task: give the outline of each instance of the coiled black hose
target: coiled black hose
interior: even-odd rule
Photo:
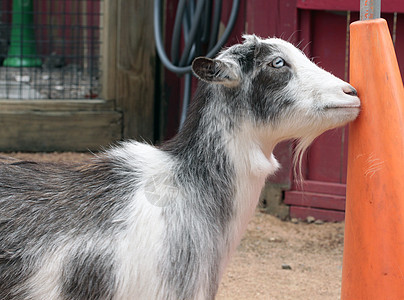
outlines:
[[[187,110],[191,95],[191,85],[192,81],[191,66],[192,61],[195,57],[203,55],[207,57],[212,57],[216,55],[228,39],[236,21],[240,0],[234,0],[227,27],[218,42],[218,36],[222,5],[222,0],[179,0],[176,13],[176,18],[174,24],[171,48],[171,61],[168,57],[164,49],[162,29],[162,23],[163,0],[154,0],[154,32],[157,52],[162,63],[169,70],[179,75],[185,74],[185,82],[180,125],[181,128],[187,114]],[[181,33],[182,29],[185,45],[181,53],[180,49]],[[214,3],[213,18],[211,18],[213,1]],[[204,54],[202,49],[206,49]]]

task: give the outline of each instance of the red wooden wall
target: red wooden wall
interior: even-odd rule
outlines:
[[[348,81],[349,53],[349,23],[359,19],[359,0],[242,0],[237,24],[228,45],[241,41],[242,32],[253,33],[263,37],[275,36],[284,38],[301,47],[309,57],[313,57],[315,62],[338,77]],[[292,217],[305,218],[310,215],[316,218],[331,221],[339,221],[344,219],[347,158],[347,140],[348,132],[347,128],[343,128],[326,132],[315,141],[308,152],[304,164],[304,172],[305,182],[299,186],[294,184],[291,159],[293,150],[293,142],[285,142],[277,146],[275,150],[275,155],[282,164],[282,170],[275,176],[268,179],[272,182],[285,187],[285,203],[291,205],[290,213]],[[399,62],[404,67],[404,2],[397,0],[382,0],[382,17],[388,21],[391,32],[395,33],[396,50]],[[181,81],[166,71],[166,92],[169,97],[169,113],[167,137],[174,134],[178,125],[179,118]],[[171,29],[177,0],[168,0],[167,19],[167,37],[171,36]],[[232,1],[226,1],[228,8],[223,10],[222,23],[226,24]]]

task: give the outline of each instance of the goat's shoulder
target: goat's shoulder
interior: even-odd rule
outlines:
[[[108,150],[105,154],[108,158],[124,163],[127,168],[131,168],[135,170],[141,170],[145,171],[154,169],[158,169],[162,170],[164,168],[171,167],[175,163],[173,157],[165,151],[159,148],[149,144],[133,141],[128,141],[121,143],[118,147],[114,147]]]

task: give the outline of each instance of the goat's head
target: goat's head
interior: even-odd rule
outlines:
[[[202,80],[210,83],[218,97],[213,97],[220,101],[225,99],[230,112],[234,112],[236,117],[241,117],[261,131],[270,132],[271,138],[279,141],[292,138],[299,141],[296,148],[295,164],[300,166],[303,152],[318,135],[329,129],[341,126],[357,117],[360,109],[360,101],[354,88],[350,85],[322,69],[311,61],[298,49],[288,42],[277,38],[261,39],[253,35],[244,36],[244,43],[233,46],[223,51],[214,59],[200,57],[194,60],[192,68],[195,74]]]
[[[244,115],[256,124],[272,126],[273,133],[277,133],[280,139],[295,138],[316,137],[325,130],[340,126],[356,118],[359,112],[360,102],[355,89],[350,85],[322,69],[312,62],[298,49],[284,40],[272,38],[268,39],[261,39],[253,35],[247,35],[243,44],[234,45],[218,55],[216,59],[212,59],[201,57],[194,60],[192,68],[194,72],[201,80],[211,83],[216,84],[218,93],[222,93],[232,98],[234,107],[243,108]]]

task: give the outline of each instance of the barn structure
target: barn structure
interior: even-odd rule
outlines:
[[[322,67],[342,79],[349,82],[349,24],[359,19],[359,0],[352,1],[346,0],[337,1],[327,0],[258,0],[248,1],[241,1],[238,19],[230,44],[240,41],[241,32],[254,33],[262,37],[273,36],[282,37],[299,46],[306,54]],[[303,162],[303,175],[305,180],[303,184],[296,184],[293,176],[292,159],[294,146],[293,142],[286,142],[279,145],[275,150],[275,155],[280,161],[283,167],[274,177],[270,178],[262,194],[263,207],[269,212],[283,218],[287,216],[304,219],[309,216],[326,221],[340,221],[344,219],[347,163],[347,146],[348,126],[347,127],[327,132],[320,136],[311,146]],[[404,67],[404,2],[392,0],[384,0],[382,7],[382,17],[386,19],[389,25],[395,45],[399,63]],[[178,107],[176,100],[180,97],[175,87],[179,80],[166,73],[166,78],[172,81],[166,83],[166,94],[173,105],[169,105],[170,110]],[[172,24],[169,23],[175,12],[175,1],[168,1],[167,12],[168,32]],[[168,131],[176,129],[178,117],[169,119]],[[229,7],[226,11],[230,11],[231,1],[228,1]],[[170,111],[174,115],[179,111]],[[173,130],[167,133],[173,135]],[[166,36],[171,36],[169,31]]]
[[[163,68],[156,55],[153,34],[153,0],[81,0],[39,0],[33,2],[30,26],[35,40],[34,53],[42,62],[40,66],[23,68],[4,65],[4,61],[10,56],[10,48],[13,43],[12,28],[13,0],[2,0],[0,7],[0,151],[78,151],[95,150],[125,138],[141,139],[152,142],[159,142],[173,136],[178,129],[181,106],[181,92],[184,86],[183,79]],[[349,80],[349,24],[359,19],[359,0],[241,0],[236,23],[227,45],[240,42],[242,33],[254,33],[262,37],[275,36],[287,39],[299,47],[319,65],[344,80]],[[283,167],[277,175],[270,178],[262,194],[263,209],[282,218],[289,216],[303,219],[309,216],[328,221],[339,221],[344,219],[347,158],[347,137],[349,133],[347,127],[327,132],[318,138],[311,147],[304,161],[303,173],[305,180],[301,185],[295,184],[292,167],[293,142],[282,143],[274,150]],[[396,48],[399,63],[404,64],[404,2],[397,0],[383,0],[382,15],[388,22]],[[169,50],[178,0],[166,0],[164,13],[165,27],[165,46]],[[232,1],[223,1],[221,28],[225,27],[231,10]]]

